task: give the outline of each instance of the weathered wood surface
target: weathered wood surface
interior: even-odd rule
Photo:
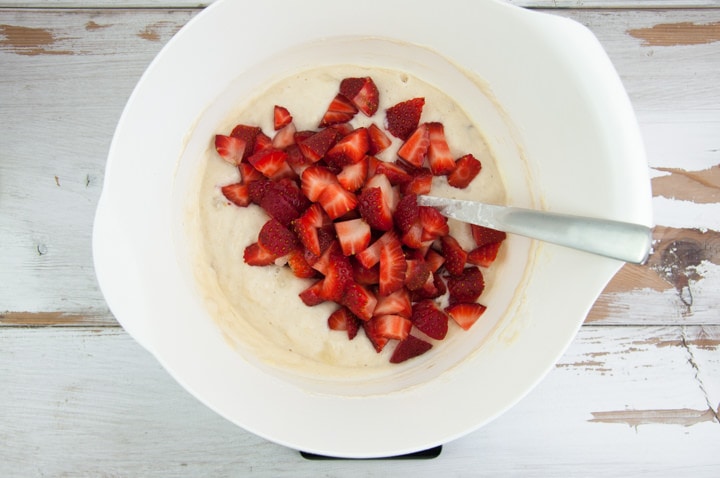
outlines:
[[[305,462],[295,453],[249,434],[218,417],[187,394],[117,326],[96,285],[91,258],[92,222],[112,133],[129,94],[145,68],[170,37],[209,2],[97,0],[93,2],[0,0],[0,353],[0,476],[242,476],[251,471],[261,476],[376,475],[389,472],[399,476],[452,476],[503,475],[532,476],[665,475],[717,476],[720,391],[720,111],[720,2],[705,0],[511,0],[515,4],[540,8],[582,22],[596,34],[619,72],[635,108],[646,145],[654,198],[654,253],[644,266],[625,266],[602,293],[577,338],[550,376],[518,406],[488,426],[445,447],[440,459],[428,462]]]

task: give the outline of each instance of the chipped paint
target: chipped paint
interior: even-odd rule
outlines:
[[[150,41],[156,42],[161,40],[161,34],[168,33],[163,31],[169,29],[167,28],[172,27],[175,29],[169,33],[173,34],[178,26],[170,22],[164,21],[159,21],[146,26],[143,30],[138,33],[137,32],[137,36],[143,39]]]
[[[0,325],[29,326],[49,326],[72,325],[81,325],[86,319],[85,315],[73,314],[62,312],[6,312],[0,314]]]
[[[652,188],[654,196],[661,196],[672,199],[691,201],[695,203],[720,203],[720,165],[715,165],[707,169],[700,171],[688,171],[676,168],[654,168],[655,170],[666,174],[652,178]]]
[[[614,423],[625,424],[632,428],[636,429],[642,425],[656,424],[679,425],[687,427],[706,422],[717,422],[716,412],[709,408],[705,410],[700,410],[684,408],[680,409],[650,410],[627,410],[609,411],[591,412],[593,418],[587,421],[595,423]]]
[[[98,30],[110,27],[112,25],[108,24],[99,24],[93,21],[94,20],[89,20],[85,25],[85,29],[88,31]]]
[[[640,28],[627,30],[628,35],[643,41],[641,46],[668,46],[691,45],[705,44],[720,41],[720,22],[701,24],[689,22],[681,22],[677,23],[670,23],[658,24],[648,28]]]
[[[56,44],[60,40],[52,30],[48,29],[0,24],[0,49],[12,52],[16,54],[29,56],[40,55],[71,55],[75,52],[68,50],[52,49]]]

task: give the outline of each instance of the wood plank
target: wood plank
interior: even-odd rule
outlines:
[[[589,327],[584,327],[556,367],[540,385],[510,411],[482,429],[446,445],[440,457],[431,461],[308,462],[294,452],[241,430],[210,411],[184,391],[160,367],[156,361],[120,330],[64,329],[0,329],[0,424],[0,475],[5,476],[206,476],[243,475],[251,471],[260,476],[376,476],[380,473],[396,476],[464,476],[479,474],[494,476],[580,476],[608,474],[615,476],[675,476],[680,469],[694,477],[715,476],[720,459],[716,451],[720,428],[688,360],[690,348],[699,348],[713,357],[717,372],[719,327]],[[704,375],[705,390],[718,390],[720,373]],[[709,399],[717,407],[717,395]]]

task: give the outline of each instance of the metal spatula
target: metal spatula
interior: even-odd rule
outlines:
[[[420,195],[417,200],[420,205],[436,207],[445,216],[465,222],[483,226],[620,260],[631,263],[641,264],[647,259],[651,245],[651,228],[642,225],[602,219],[559,214],[513,207],[490,205],[472,201],[460,200]]]

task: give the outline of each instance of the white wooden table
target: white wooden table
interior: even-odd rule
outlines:
[[[516,407],[486,427],[444,446],[441,456],[433,460],[306,461],[299,454],[245,432],[211,412],[182,389],[114,322],[97,287],[91,260],[91,228],[110,140],[123,106],[141,73],[167,40],[203,7],[192,1],[96,0],[92,2],[0,0],[0,476],[243,476],[251,472],[259,476],[476,476],[720,476],[720,153],[720,2],[716,0],[514,0],[518,4],[577,19],[596,33],[621,75],[637,112],[648,151],[655,211],[654,253],[645,266],[626,266],[606,288],[569,350],[546,379]]]

